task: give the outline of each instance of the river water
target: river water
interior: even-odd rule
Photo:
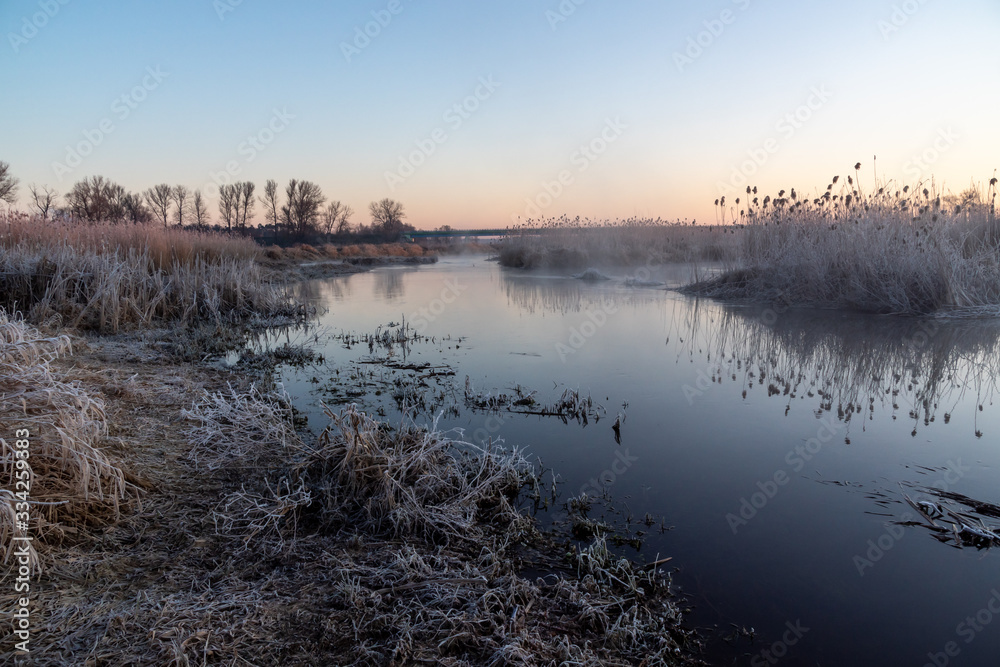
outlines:
[[[1000,420],[993,396],[1000,365],[1000,323],[988,320],[954,321],[876,316],[781,307],[752,307],[692,299],[669,289],[690,280],[690,266],[655,267],[647,278],[663,286],[628,287],[629,270],[605,270],[612,280],[587,282],[565,274],[508,270],[474,255],[447,259],[430,266],[397,267],[301,284],[299,294],[323,311],[309,341],[324,361],[284,370],[283,382],[316,431],[325,425],[321,401],[333,409],[350,400],[398,424],[401,405],[410,405],[416,422],[461,429],[469,441],[496,438],[526,451],[557,479],[558,499],[540,521],[560,521],[559,505],[578,493],[610,497],[618,513],[596,507],[591,517],[627,523],[644,533],[638,553],[627,545],[620,551],[648,561],[671,555],[676,587],[690,605],[689,623],[706,630],[711,664],[868,665],[993,665],[1000,654],[1000,549],[982,528],[1000,525],[993,508],[968,501],[1000,502]],[[556,403],[568,388],[594,400],[586,425],[577,420],[471,409],[465,399],[466,376],[475,396],[534,396],[536,407]],[[371,346],[353,335],[396,333],[404,322],[425,337],[404,346]],[[924,507],[938,529],[906,502],[905,496]],[[619,444],[611,424],[621,418]],[[956,512],[936,519],[936,510]]]

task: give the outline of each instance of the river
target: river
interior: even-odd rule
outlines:
[[[610,497],[617,514],[596,506],[591,516],[624,523],[643,533],[639,553],[627,545],[619,550],[646,561],[671,555],[676,588],[692,608],[687,621],[705,630],[711,664],[868,665],[993,665],[1000,650],[1000,546],[989,538],[951,530],[999,525],[989,506],[970,507],[964,498],[1000,503],[1000,425],[993,395],[998,375],[1000,323],[989,320],[954,321],[863,315],[834,311],[728,304],[688,298],[671,289],[690,279],[690,266],[655,267],[647,277],[663,286],[626,287],[627,270],[606,270],[612,280],[588,282],[563,274],[502,269],[482,256],[446,257],[436,265],[386,268],[299,285],[299,295],[322,309],[309,341],[324,361],[283,370],[283,383],[315,431],[325,426],[320,401],[334,408],[350,400],[398,424],[400,402],[414,406],[415,421],[462,429],[468,440],[498,439],[523,449],[558,481],[556,502],[539,520],[558,523],[565,500],[580,493]],[[475,396],[533,396],[536,407],[553,404],[569,389],[594,400],[586,425],[575,419],[469,409],[465,377]],[[351,334],[397,332],[403,323],[425,337],[401,347],[355,342]],[[963,512],[930,522],[905,500],[906,496],[929,511]],[[611,425],[619,418],[620,444]]]

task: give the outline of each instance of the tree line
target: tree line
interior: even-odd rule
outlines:
[[[275,180],[267,180],[260,196],[253,181],[242,181],[219,186],[218,222],[213,225],[211,213],[201,191],[181,185],[158,184],[140,193],[130,191],[100,175],[87,177],[75,183],[63,198],[64,206],[58,206],[59,194],[48,186],[29,185],[30,204],[43,218],[58,217],[91,222],[144,223],[223,229],[231,232],[250,233],[257,205],[261,205],[267,228],[273,230],[274,238],[303,239],[323,234],[341,236],[356,235],[395,240],[414,227],[404,223],[405,212],[402,203],[387,198],[369,203],[370,224],[352,223],[353,209],[339,200],[328,201],[318,184],[292,178],[283,191]],[[0,161],[0,200],[12,205],[16,204],[19,180],[12,174],[8,163]]]

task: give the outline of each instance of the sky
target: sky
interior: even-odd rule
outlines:
[[[101,174],[136,192],[162,182],[203,190],[214,212],[218,184],[233,181],[309,180],[355,210],[354,222],[368,222],[367,203],[387,197],[403,202],[408,222],[419,228],[501,228],[537,217],[626,218],[716,221],[714,200],[725,194],[730,203],[751,184],[766,194],[793,187],[804,193],[823,191],[833,175],[854,174],[854,163],[862,162],[861,181],[933,182],[953,193],[989,180],[1000,165],[999,4],[994,0],[691,1],[611,0],[383,0],[347,2],[236,0],[101,0],[1,0],[0,5],[0,158],[21,181],[19,208],[28,210],[28,184],[49,185],[64,194],[83,177]]]

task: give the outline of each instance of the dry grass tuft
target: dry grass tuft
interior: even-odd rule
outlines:
[[[326,525],[349,526],[372,533],[403,537],[415,535],[446,543],[455,540],[477,540],[482,536],[476,526],[488,519],[489,523],[500,521],[513,529],[524,519],[511,502],[533,473],[531,466],[517,451],[505,451],[453,440],[434,430],[428,432],[409,427],[393,433],[384,425],[350,405],[340,415],[327,411],[331,424],[320,436],[299,467],[299,473],[308,480],[322,509],[322,520]]]
[[[27,529],[14,522],[15,493],[25,488],[20,485],[14,443],[0,438],[0,479],[4,480],[0,493],[0,542],[7,562],[12,536],[29,534],[37,541],[51,541],[87,525],[103,523],[117,518],[120,504],[129,494],[122,470],[111,463],[98,446],[108,433],[103,402],[90,396],[77,384],[68,382],[50,367],[54,360],[71,352],[70,339],[65,336],[47,338],[20,319],[12,318],[0,309],[0,393],[5,397],[0,407],[0,419],[12,438],[18,429],[28,429],[30,480],[30,520]],[[35,567],[41,563],[35,554]]]
[[[186,433],[192,447],[187,456],[196,464],[209,470],[216,470],[238,459],[246,465],[255,465],[261,456],[273,456],[290,447],[301,449],[301,442],[293,427],[293,416],[289,398],[284,394],[265,394],[252,384],[246,391],[238,392],[230,385],[227,392],[205,393],[202,399],[189,410],[182,411],[182,415],[193,423]]]

